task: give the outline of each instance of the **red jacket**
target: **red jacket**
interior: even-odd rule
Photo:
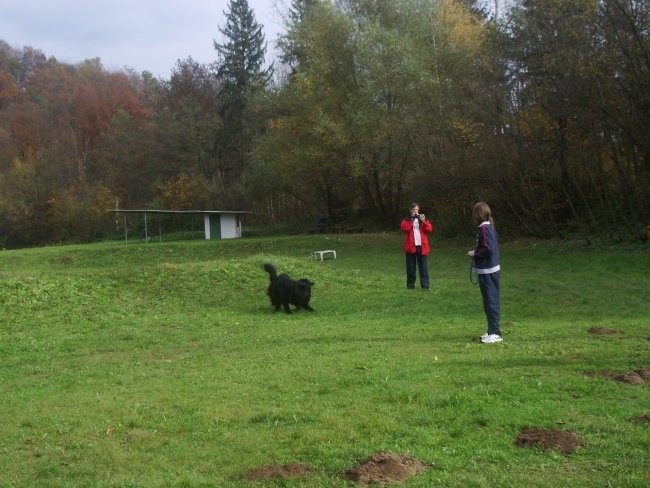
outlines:
[[[401,231],[405,233],[405,238],[403,248],[406,253],[412,254],[416,253],[416,247],[414,239],[413,224],[413,218],[407,217],[401,221]],[[421,240],[421,249],[422,255],[428,255],[430,250],[427,235],[433,231],[433,226],[430,221],[426,220],[424,222],[420,221],[419,229]]]

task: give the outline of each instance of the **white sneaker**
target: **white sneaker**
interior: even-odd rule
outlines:
[[[487,333],[485,333],[480,336],[481,341],[482,341],[487,338],[489,334]]]
[[[487,344],[500,342],[503,340],[501,336],[496,334],[490,334],[486,337],[481,339],[481,342]]]

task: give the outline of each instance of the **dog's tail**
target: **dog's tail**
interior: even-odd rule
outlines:
[[[264,269],[269,275],[270,280],[273,281],[278,277],[276,269],[273,265],[269,263],[265,263],[263,266]]]

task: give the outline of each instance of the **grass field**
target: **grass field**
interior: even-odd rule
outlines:
[[[408,455],[434,466],[400,484],[406,487],[644,487],[650,485],[650,424],[632,421],[650,413],[650,383],[625,384],[606,377],[589,377],[585,372],[629,372],[650,365],[649,247],[589,249],[568,243],[502,242],[502,344],[482,345],[477,338],[485,329],[479,289],[469,282],[466,251],[474,243],[433,242],[429,265],[433,290],[407,292],[399,233],[328,236],[319,235],[140,244],[111,243],[0,252],[0,487],[353,487],[340,473],[379,450]],[[268,278],[261,265],[267,261],[296,278],[306,276],[315,282],[312,304],[316,312],[274,313],[265,294]],[[527,427],[567,430],[579,435],[582,445],[572,454],[515,446],[517,434]],[[247,481],[244,476],[252,467],[304,463],[314,473],[309,477]],[[311,261],[311,250],[337,249],[338,260]],[[589,334],[592,326],[616,330],[610,334]]]

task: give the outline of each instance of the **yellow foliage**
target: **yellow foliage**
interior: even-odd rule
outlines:
[[[557,130],[556,124],[541,107],[533,106],[520,110],[516,122],[517,128],[522,135],[528,138],[543,138]]]
[[[485,30],[477,17],[468,10],[466,6],[458,2],[451,0],[441,0],[435,12],[435,19],[436,23],[441,29],[441,35],[438,40],[444,44],[440,46],[442,48],[449,47],[458,49],[471,54],[478,52],[482,47],[485,40]]]
[[[476,121],[461,119],[457,119],[452,122],[452,125],[458,137],[462,140],[463,144],[475,146],[480,148],[483,145],[484,137],[481,133],[481,125]]]
[[[186,176],[179,177],[170,179],[158,187],[161,191],[163,199],[170,210],[191,210],[198,187],[198,182]]]
[[[110,189],[106,187],[101,187],[94,193],[94,200],[90,209],[94,216],[98,217],[105,214],[108,209],[116,208],[116,196],[112,193]]]

